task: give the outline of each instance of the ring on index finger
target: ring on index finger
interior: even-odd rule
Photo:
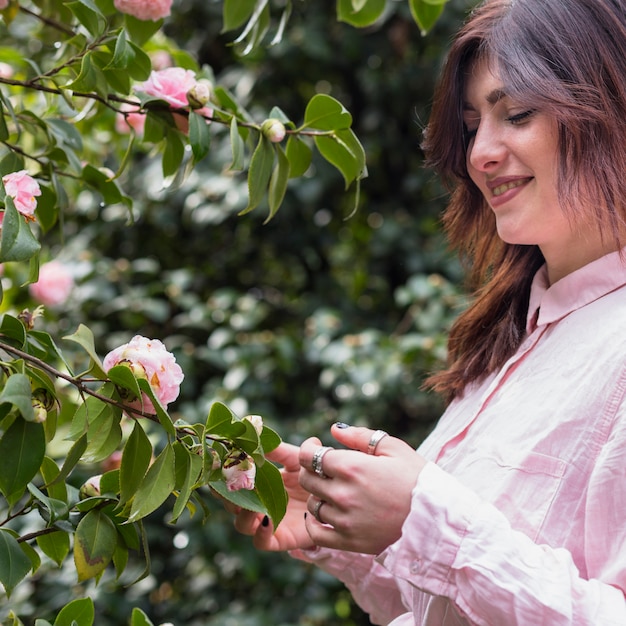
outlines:
[[[315,473],[319,476],[323,478],[327,477],[323,470],[322,464],[324,455],[333,448],[325,446],[322,446],[316,450],[312,458],[312,468]]]
[[[376,430],[372,435],[368,444],[367,453],[371,455],[375,454],[375,451],[378,444],[384,437],[388,435],[388,433],[382,430]]]

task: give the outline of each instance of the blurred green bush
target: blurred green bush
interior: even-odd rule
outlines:
[[[432,33],[422,38],[404,2],[396,2],[380,24],[362,31],[336,21],[333,1],[297,2],[283,42],[240,59],[231,33],[221,33],[220,1],[181,0],[166,30],[168,36],[206,65],[241,98],[254,102],[261,119],[275,104],[294,118],[314,93],[327,93],[341,100],[354,116],[354,130],[366,148],[369,176],[363,181],[359,210],[351,216],[353,201],[337,171],[319,159],[312,164],[316,175],[290,185],[284,205],[272,221],[264,225],[265,207],[241,218],[236,214],[246,206],[246,177],[219,171],[230,148],[226,129],[215,131],[210,154],[182,185],[162,179],[159,161],[144,153],[134,165],[124,186],[136,201],[131,224],[125,207],[107,206],[86,189],[79,197],[74,214],[66,216],[62,232],[51,230],[45,243],[74,268],[79,283],[68,306],[48,312],[40,324],[67,334],[85,319],[106,344],[97,348],[103,353],[138,333],[163,340],[182,366],[186,377],[174,412],[203,420],[212,401],[222,400],[239,414],[258,413],[286,440],[297,443],[314,434],[328,443],[328,428],[335,420],[387,430],[417,446],[441,412],[441,400],[420,390],[424,376],[445,358],[445,332],[463,304],[460,268],[445,246],[437,221],[446,196],[432,173],[424,169],[419,144],[441,58],[450,37],[472,2],[450,2]],[[282,555],[257,553],[248,538],[235,534],[228,515],[215,503],[211,525],[186,517],[172,527],[157,514],[148,520],[152,559],[152,576],[130,589],[106,576],[89,591],[98,606],[98,626],[125,624],[132,606],[141,606],[154,622],[191,626],[346,626],[369,623],[340,584],[317,570]],[[74,596],[72,572],[60,570],[53,578],[43,576],[18,589],[11,603],[22,619],[54,612]],[[30,305],[20,277],[8,272],[4,279],[5,299],[15,307]]]

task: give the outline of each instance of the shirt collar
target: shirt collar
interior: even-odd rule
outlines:
[[[537,271],[531,286],[527,323],[527,330],[530,334],[535,327],[549,324],[621,287],[626,284],[626,247],[620,251],[613,252],[598,259],[567,275],[552,285],[549,284],[546,264]]]

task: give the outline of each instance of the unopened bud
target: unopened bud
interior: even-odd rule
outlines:
[[[101,495],[100,486],[101,475],[96,475],[88,479],[81,487],[79,491],[79,495],[81,499],[85,499],[91,497],[95,497]]]
[[[278,119],[271,118],[264,121],[261,127],[261,131],[272,143],[280,143],[285,138],[286,132],[284,124]]]
[[[188,103],[192,109],[199,109],[205,106],[210,101],[212,86],[211,82],[205,79],[200,79],[186,94]]]
[[[248,420],[253,426],[258,435],[261,436],[263,429],[263,418],[259,415],[249,415],[243,418],[244,420]]]

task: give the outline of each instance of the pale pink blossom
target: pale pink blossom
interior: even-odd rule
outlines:
[[[156,21],[169,16],[171,11],[172,0],[114,0],[114,5],[116,9],[123,13],[128,14],[140,20],[145,21],[149,20]]]
[[[4,62],[0,62],[0,77],[3,78],[12,78],[14,71],[12,66]]]
[[[182,370],[176,362],[174,355],[168,351],[163,343],[156,339],[150,339],[137,335],[130,342],[119,347],[108,353],[104,359],[103,366],[106,372],[115,365],[125,365],[131,368],[136,377],[148,380],[153,392],[161,404],[165,407],[178,397],[181,383],[184,377]],[[154,412],[154,407],[151,401],[143,393],[143,409],[149,412]],[[141,409],[141,403],[138,398],[130,405],[136,408]]]
[[[0,0],[0,10],[3,10],[7,8],[9,4],[9,0]]]
[[[154,70],[161,70],[173,66],[173,59],[169,52],[165,50],[157,50],[149,53],[150,58],[152,66]]]
[[[115,127],[116,131],[121,134],[127,134],[133,129],[137,135],[142,135],[145,127],[145,114],[139,112],[139,105],[134,106],[125,102],[120,108],[121,112],[116,114]]]
[[[37,282],[33,283],[29,286],[29,290],[32,297],[43,304],[49,306],[53,306],[61,304],[67,300],[71,292],[74,285],[74,278],[67,266],[60,262],[55,260],[42,265],[39,271],[39,276]]]
[[[243,451],[233,451],[225,459],[222,466],[222,473],[226,482],[226,486],[229,491],[234,491],[242,489],[251,490],[255,488],[256,466],[253,459]]]
[[[34,214],[37,204],[35,197],[41,195],[41,189],[35,179],[28,174],[25,169],[5,175],[2,179],[3,184],[7,195],[13,199],[16,208],[29,222],[34,220]]]
[[[187,92],[194,87],[196,83],[195,72],[190,70],[179,67],[171,67],[160,70],[153,70],[146,81],[142,85],[141,90],[147,94],[161,99],[169,103],[172,107],[179,108],[183,108],[188,107]]]
[[[163,100],[176,109],[187,109],[190,105],[188,93],[193,93],[199,83],[204,84],[205,81],[197,81],[195,71],[177,67],[169,67],[161,70],[153,70],[146,81],[141,85],[140,90],[147,94]],[[183,132],[188,132],[188,119],[184,115],[174,114],[175,121],[179,129]],[[197,110],[201,115],[212,116],[213,110],[208,107],[204,107]]]

